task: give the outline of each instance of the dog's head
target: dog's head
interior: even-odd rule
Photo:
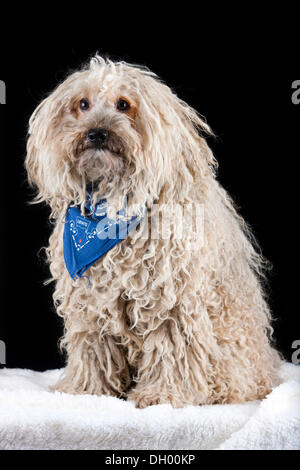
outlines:
[[[96,56],[81,70],[72,74],[62,83],[37,107],[30,119],[26,164],[30,182],[38,187],[38,200],[48,202],[55,216],[68,204],[83,204],[86,198],[86,187],[92,186],[95,200],[105,197],[118,206],[122,205],[126,194],[132,204],[140,207],[145,204],[151,205],[158,197],[165,186],[184,195],[185,189],[199,176],[205,177],[212,169],[214,159],[199,131],[210,132],[209,128],[193,109],[182,101],[148,69],[134,66],[121,62],[116,63]]]

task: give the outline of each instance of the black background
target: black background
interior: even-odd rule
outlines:
[[[146,65],[167,82],[177,94],[204,115],[218,137],[208,140],[219,162],[219,179],[235,200],[242,214],[251,225],[265,255],[274,266],[269,276],[269,300],[275,320],[274,324],[277,346],[290,361],[292,353],[292,342],[300,337],[297,327],[298,305],[298,168],[298,139],[300,116],[300,106],[291,104],[292,82],[300,77],[292,63],[280,56],[274,43],[268,37],[255,43],[252,36],[247,40],[236,37],[233,44],[224,46],[222,35],[212,47],[210,38],[191,38],[187,26],[186,33],[174,29],[173,34],[162,34],[158,40],[156,28],[145,30],[143,35],[131,30],[131,34],[106,34],[99,32],[97,39],[73,42],[44,40],[37,34],[34,40],[7,44],[1,59],[0,78],[7,83],[7,104],[0,107],[1,195],[0,203],[1,215],[0,255],[1,271],[0,338],[5,341],[7,349],[7,366],[42,370],[63,366],[63,359],[58,351],[57,342],[62,333],[62,325],[52,306],[52,286],[42,286],[48,275],[42,256],[37,255],[39,248],[46,245],[51,228],[48,222],[49,211],[46,207],[28,204],[32,196],[27,184],[23,167],[28,119],[39,101],[64,78],[67,72],[77,67],[97,51],[113,58]]]

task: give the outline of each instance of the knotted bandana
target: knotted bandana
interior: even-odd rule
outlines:
[[[125,205],[117,214],[116,219],[112,219],[107,216],[107,201],[103,199],[96,204],[92,213],[89,201],[86,206],[90,213],[88,216],[83,216],[78,207],[69,207],[66,214],[63,241],[63,246],[64,258],[67,269],[72,279],[81,278],[84,272],[112,248],[126,238],[129,232],[133,230],[141,221],[142,217],[133,216],[130,220],[124,219],[125,211]]]

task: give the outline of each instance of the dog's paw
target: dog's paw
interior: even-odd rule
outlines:
[[[175,393],[165,391],[161,391],[160,389],[156,387],[152,389],[150,388],[139,390],[133,390],[128,394],[127,399],[135,402],[135,406],[138,408],[147,408],[145,407],[161,404],[171,404],[175,408],[181,408],[189,404],[183,399]]]
[[[78,385],[77,383],[76,385],[70,376],[62,374],[57,382],[49,387],[49,391],[54,392],[59,392],[69,394],[78,394],[82,393],[80,388],[79,390]]]
[[[49,387],[49,390],[52,392],[58,392],[70,394],[76,394],[72,388],[67,384],[61,383],[59,383],[55,385]]]
[[[97,396],[105,395],[117,397],[121,397],[122,395],[110,389],[106,388],[104,389],[99,383],[97,387],[93,386],[84,386],[80,385],[74,386],[74,384],[69,382],[61,381],[55,385],[48,388],[52,392],[58,392],[70,394],[75,395],[99,395]]]

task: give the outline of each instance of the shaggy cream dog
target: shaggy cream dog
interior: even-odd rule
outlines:
[[[204,138],[210,129],[194,110],[181,100],[148,69],[105,59],[97,55],[82,69],[72,74],[37,107],[30,120],[26,164],[30,182],[39,190],[35,201],[49,203],[55,225],[47,251],[52,278],[55,282],[54,299],[58,314],[64,318],[65,332],[60,345],[66,350],[68,359],[64,376],[54,389],[69,393],[109,394],[134,400],[138,408],[159,403],[171,403],[174,407],[216,403],[236,403],[263,398],[271,389],[280,357],[270,343],[272,331],[269,312],[260,281],[264,264],[244,221],[237,213],[230,198],[215,178],[216,162]],[[146,207],[146,215],[136,231],[114,247],[87,270],[87,278],[71,279],[64,262],[63,249],[64,217],[69,206],[85,208],[88,186],[92,187],[93,204],[105,197],[109,204],[110,215],[114,217],[127,197],[129,217]],[[179,224],[178,213],[171,207],[183,207],[192,218],[193,204],[203,207],[203,239],[191,247],[189,236],[174,236]],[[155,236],[142,236],[142,227],[151,222],[153,212],[168,219],[169,232],[164,237],[159,227]],[[90,137],[90,130],[100,132],[101,143],[96,145]],[[183,222],[184,233],[192,231],[193,224]]]

